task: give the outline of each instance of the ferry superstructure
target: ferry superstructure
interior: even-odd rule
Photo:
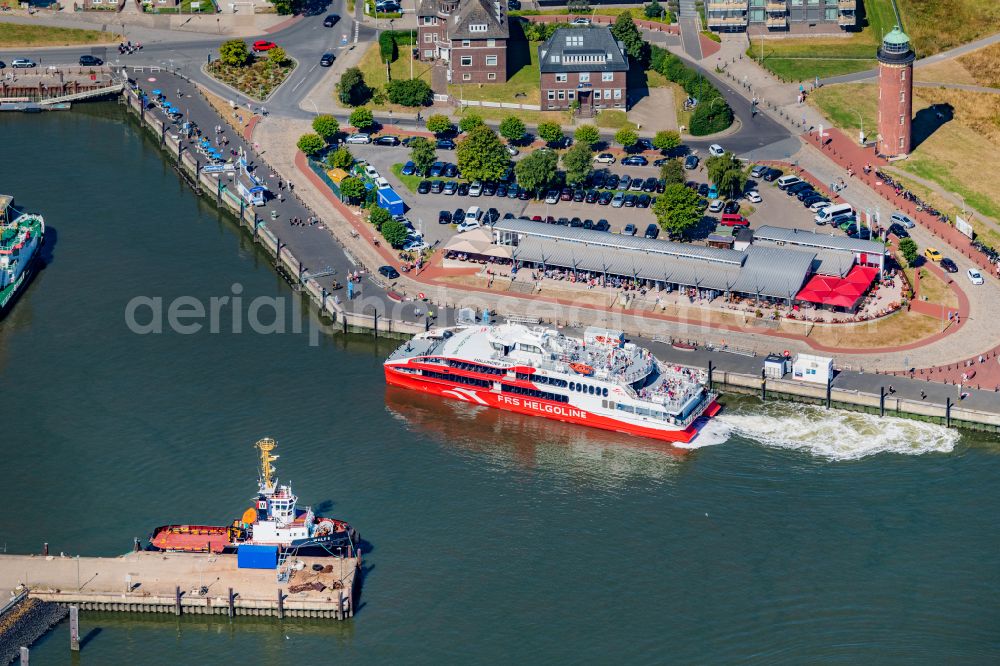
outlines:
[[[493,325],[470,325],[436,328],[418,335],[396,349],[383,365],[387,384],[435,394],[475,404],[667,441],[690,442],[698,433],[699,418],[713,416],[720,410],[716,394],[705,388],[706,373],[699,369],[659,361],[648,350],[626,342],[622,331],[591,327],[585,330],[583,339],[566,336],[555,329],[512,323]]]
[[[20,213],[13,208],[13,198],[8,195],[0,195],[0,315],[13,304],[15,297],[25,288],[33,273],[39,251],[44,241],[45,223],[40,214]]]

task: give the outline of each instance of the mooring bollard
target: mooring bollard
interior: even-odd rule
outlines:
[[[235,615],[234,594],[232,586],[228,590],[228,616],[232,619]]]
[[[181,597],[181,590],[179,585],[175,587],[175,616],[181,616],[182,612]]]
[[[278,604],[277,609],[279,619],[284,619],[284,611],[283,602],[284,596],[280,587],[277,592],[277,600]]]

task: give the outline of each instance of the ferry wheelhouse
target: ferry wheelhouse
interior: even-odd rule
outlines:
[[[660,362],[650,351],[625,341],[623,332],[593,327],[587,328],[582,339],[570,337],[552,329],[507,323],[496,325],[474,325],[437,328],[416,336],[394,351],[384,364],[386,383],[480,405],[668,441],[689,442],[696,436],[704,417],[712,417],[721,409],[716,394],[706,388],[707,373],[699,369]]]

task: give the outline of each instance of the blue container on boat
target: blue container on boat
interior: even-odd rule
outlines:
[[[237,550],[238,568],[265,569],[276,569],[278,561],[278,546],[272,546],[245,544],[239,546]]]

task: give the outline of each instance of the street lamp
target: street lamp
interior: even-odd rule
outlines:
[[[967,214],[966,206],[964,197],[960,194],[956,192],[952,192],[955,196],[959,197],[962,202],[962,211],[963,215]]]

